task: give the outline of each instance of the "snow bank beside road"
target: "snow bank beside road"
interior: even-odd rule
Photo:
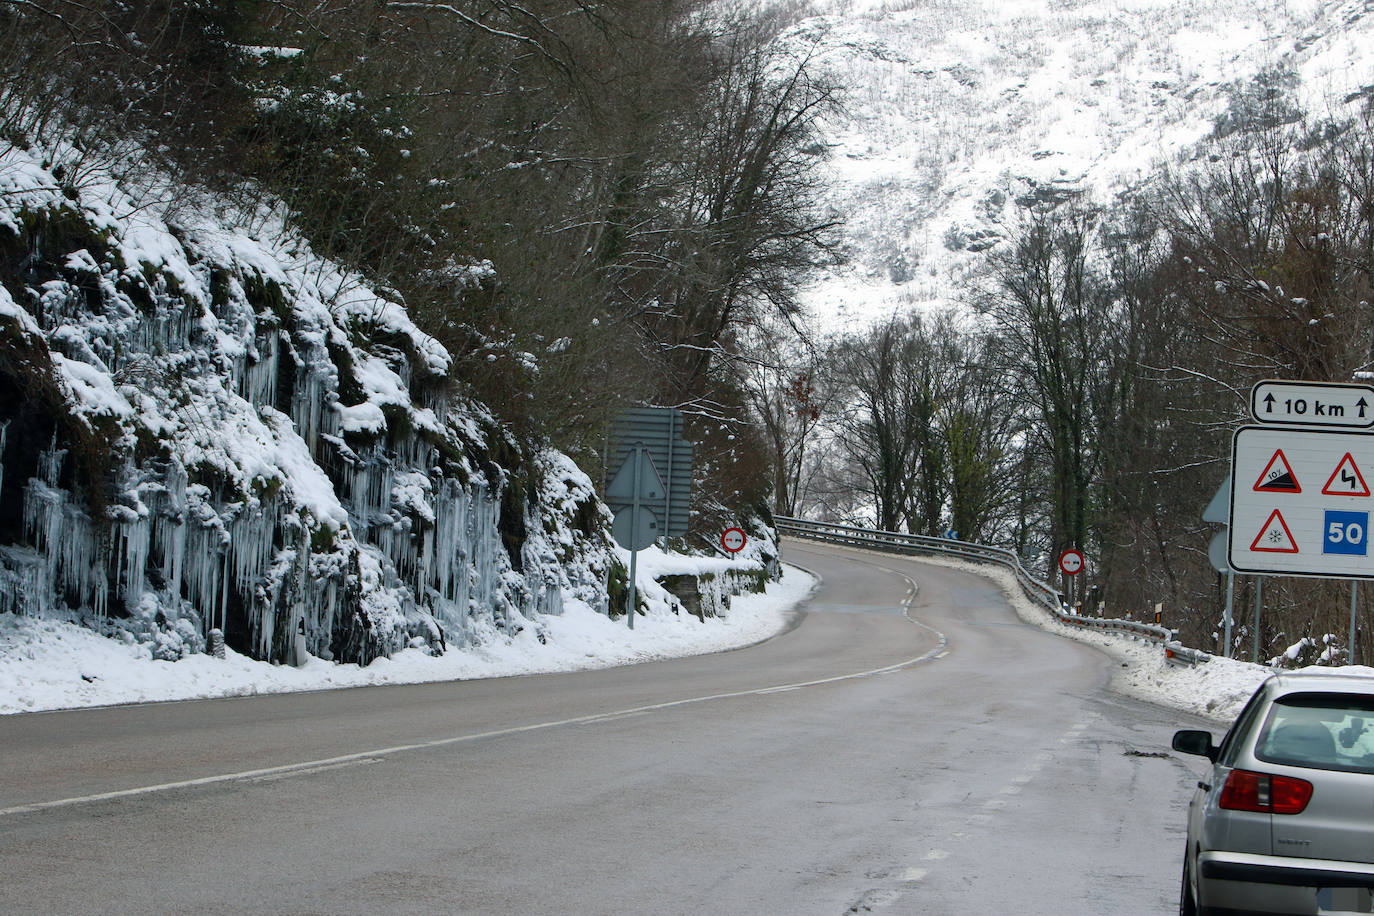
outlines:
[[[1160,647],[1100,632],[1068,626],[1055,619],[1049,612],[1024,595],[1012,573],[1002,567],[949,559],[922,557],[923,562],[958,568],[992,579],[1000,585],[1018,615],[1027,622],[1054,633],[1099,647],[1120,662],[1121,666],[1112,679],[1113,688],[1124,694],[1215,721],[1219,726],[1228,726],[1261,682],[1274,673],[1273,669],[1263,665],[1218,657],[1194,667],[1178,667],[1168,664]],[[1374,668],[1321,669],[1374,675]]]
[[[312,658],[301,668],[270,665],[229,651],[223,661],[201,653],[173,662],[152,659],[147,645],[111,640],[75,623],[9,614],[0,615],[0,714],[126,703],[234,696],[373,685],[416,683],[583,670],[729,650],[763,641],[785,629],[796,606],[812,592],[817,580],[799,568],[784,566],[784,577],[762,593],[734,596],[729,613],[703,622],[687,615],[675,615],[660,607],[638,618],[632,632],[623,619],[611,620],[578,601],[567,601],[564,614],[540,619],[540,632],[531,627],[511,638],[492,630],[479,645],[433,657],[423,649],[408,649],[365,666],[336,664]]]

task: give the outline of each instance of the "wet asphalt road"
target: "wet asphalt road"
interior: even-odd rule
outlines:
[[[1176,905],[1184,810],[1199,768],[1167,750],[1174,728],[1206,724],[1110,693],[1106,686],[1114,662],[1090,647],[1047,634],[1018,620],[996,587],[977,576],[917,561],[792,541],[784,556],[824,579],[792,629],[758,646],[718,655],[582,673],[0,717],[0,913],[338,913],[1138,914],[1171,912]]]

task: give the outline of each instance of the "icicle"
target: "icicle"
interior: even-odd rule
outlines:
[[[475,488],[471,535],[473,552],[472,575],[478,589],[471,599],[477,610],[486,614],[495,622],[494,612],[496,607],[495,595],[501,577],[498,559],[503,553],[497,521],[499,509],[498,501],[490,497],[485,486],[480,485]]]
[[[56,488],[61,475],[62,466],[68,451],[64,449],[56,449],[56,433],[53,438],[50,448],[39,452],[38,459],[38,469],[39,477],[47,486]]]
[[[248,398],[254,406],[275,405],[280,351],[280,337],[273,329],[261,342],[258,362],[249,369],[249,391]]]
[[[55,599],[67,603],[67,598],[74,598],[78,605],[90,608],[97,616],[105,616],[108,608],[108,580],[105,574],[102,547],[88,516],[77,507],[68,504],[66,492],[35,478],[31,478],[24,497],[24,522],[26,535],[44,558],[44,579],[37,601],[45,612]],[[60,467],[60,458],[49,462]]]
[[[274,405],[276,397],[278,363],[280,352],[280,337],[273,328],[266,334],[256,339],[254,351],[235,358],[233,370],[236,392],[255,408]]]
[[[4,472],[3,459],[5,451],[7,429],[11,421],[9,419],[0,422],[0,496],[3,495]]]
[[[131,610],[136,608],[146,588],[145,572],[151,544],[152,525],[146,517],[112,523],[112,539],[123,560],[118,565],[119,575],[117,595],[125,601],[125,607]]]
[[[330,407],[337,398],[334,388],[334,375],[323,366],[317,365],[302,365],[297,371],[297,379],[291,414],[299,434],[306,443],[312,455],[318,455],[317,448],[321,434],[338,435],[339,413]]]
[[[229,553],[233,570],[233,584],[236,590],[243,595],[249,593],[263,576],[270,562],[276,525],[277,511],[274,499],[253,505],[244,505],[234,516],[229,526]]]
[[[185,546],[182,561],[181,591],[186,600],[201,613],[206,631],[216,628],[224,630],[224,612],[226,607],[228,580],[226,572],[229,537],[218,514],[208,501],[209,491],[204,486],[196,485],[186,489],[188,509],[184,529]]]
[[[37,552],[21,548],[0,546],[0,612],[36,616],[48,613],[51,590],[47,581],[45,561]]]
[[[153,527],[153,548],[161,557],[160,572],[168,590],[175,597],[183,594],[183,568],[187,545],[187,490],[188,478],[184,467],[178,462],[171,462],[165,477],[164,505],[155,508]]]
[[[133,352],[144,355],[172,353],[181,353],[191,349],[191,334],[194,324],[195,310],[182,307],[170,308],[164,302],[158,306],[153,315],[141,314],[132,336]]]

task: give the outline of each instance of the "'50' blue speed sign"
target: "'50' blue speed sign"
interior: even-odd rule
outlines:
[[[1368,528],[1369,512],[1325,510],[1323,553],[1366,556],[1368,551]]]

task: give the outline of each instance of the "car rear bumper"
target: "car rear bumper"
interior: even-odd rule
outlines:
[[[1204,879],[1308,887],[1374,887],[1374,864],[1225,852],[1203,852],[1199,858],[1199,875]]]
[[[1374,864],[1222,852],[1201,853],[1198,862],[1198,902],[1209,912],[1243,914],[1268,913],[1301,914],[1367,913],[1374,911],[1374,901],[1368,889],[1374,887]]]

